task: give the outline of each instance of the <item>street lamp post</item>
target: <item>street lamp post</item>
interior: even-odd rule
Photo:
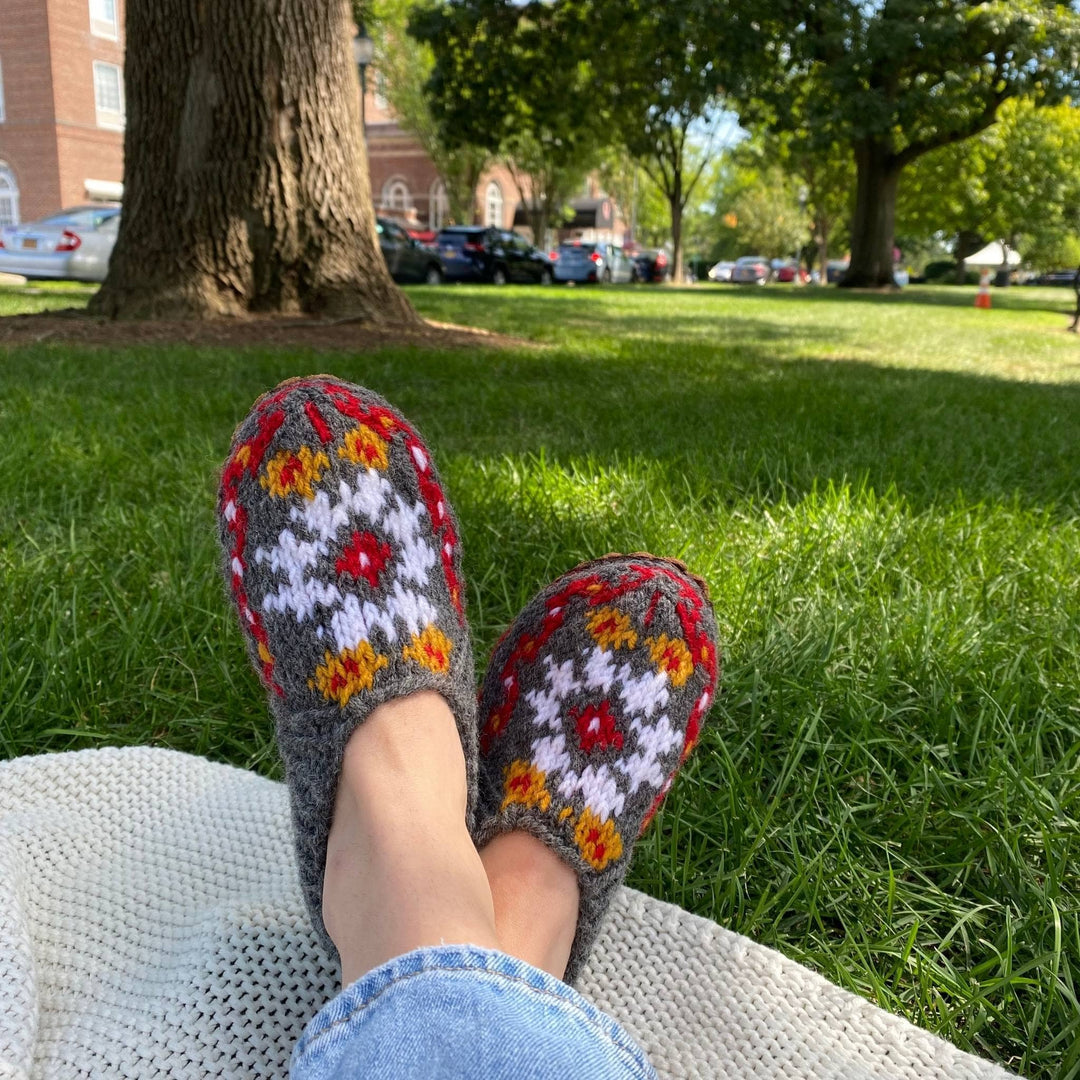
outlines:
[[[365,25],[361,22],[356,35],[352,41],[354,60],[359,69],[361,93],[361,118],[362,132],[366,148],[367,144],[366,121],[366,69],[373,59],[374,53],[374,41],[366,34]]]

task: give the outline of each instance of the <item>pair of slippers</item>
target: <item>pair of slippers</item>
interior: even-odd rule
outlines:
[[[325,376],[290,380],[259,399],[236,432],[222,476],[218,511],[225,575],[253,663],[268,690],[290,795],[301,885],[315,928],[334,955],[320,914],[326,847],[345,745],[352,732],[382,702],[423,690],[441,693],[454,713],[468,766],[468,825],[479,848],[500,833],[521,829],[539,838],[577,872],[580,888],[580,917],[565,979],[572,983],[583,967],[615,890],[627,874],[633,843],[651,819],[696,741],[715,692],[718,669],[715,622],[704,582],[677,562],[646,555],[612,555],[577,567],[538,592],[495,647],[477,702],[458,525],[427,447],[407,419],[371,391]]]

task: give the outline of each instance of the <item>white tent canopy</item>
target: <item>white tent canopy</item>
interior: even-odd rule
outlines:
[[[998,242],[992,242],[977,252],[964,259],[965,266],[975,268],[987,267],[994,268],[1001,267],[1005,262],[1005,255],[1002,244]],[[1007,256],[1007,265],[1014,268],[1022,262],[1019,253],[1009,248]]]

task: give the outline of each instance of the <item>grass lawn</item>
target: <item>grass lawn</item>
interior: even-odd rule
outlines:
[[[170,746],[276,774],[271,728],[217,576],[213,518],[216,473],[234,426],[257,394],[287,375],[327,370],[378,389],[414,419],[434,448],[463,524],[470,611],[480,657],[540,583],[582,559],[612,550],[649,550],[681,557],[710,580],[725,652],[724,688],[698,752],[636,856],[630,883],[777,948],[888,1009],[1031,1077],[1080,1077],[1080,596],[1080,340],[1064,332],[1069,290],[1017,289],[995,293],[992,313],[972,309],[973,289],[912,289],[894,297],[773,289],[507,289],[448,287],[410,293],[423,315],[500,330],[544,345],[472,352],[389,349],[358,355],[157,346],[99,349],[49,342],[7,350],[0,375],[0,756],[127,742]],[[84,303],[87,290],[0,291],[0,314]]]

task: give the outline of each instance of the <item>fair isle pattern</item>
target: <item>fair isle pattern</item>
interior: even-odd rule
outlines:
[[[701,582],[692,578],[681,564],[648,556],[613,556],[578,568],[545,590],[529,604],[497,647],[482,692],[482,802],[478,844],[505,830],[527,829],[550,845],[578,871],[581,894],[579,928],[567,976],[570,980],[582,964],[615,887],[625,874],[634,842],[655,814],[676,773],[693,748],[715,692],[718,670],[715,625]]]
[[[288,381],[259,400],[237,430],[222,476],[218,520],[225,575],[253,663],[269,691],[277,741],[293,803],[294,834],[301,882],[315,928],[322,934],[321,895],[328,834],[345,745],[354,731],[380,703],[421,691],[439,692],[453,711],[466,761],[468,792],[466,822],[472,824],[477,792],[475,672],[464,609],[458,528],[430,456],[414,427],[377,395],[327,376]]]
[[[299,624],[312,619],[317,608],[329,612],[333,648],[308,683],[344,707],[352,693],[319,675],[336,660],[346,682],[358,648],[370,642],[376,627],[391,646],[403,631],[407,642],[435,626],[436,609],[423,594],[430,570],[439,563],[460,621],[464,620],[461,585],[455,564],[457,538],[444,493],[435,477],[426,448],[410,426],[385,406],[366,404],[346,385],[323,379],[297,379],[264,396],[255,407],[256,433],[235,447],[223,471],[219,509],[231,536],[230,583],[242,625],[255,643],[264,682],[278,695],[285,693],[274,675],[275,662],[266,628],[267,615],[289,612]],[[352,481],[342,478],[333,493],[317,486],[329,466],[335,436],[314,400],[303,402],[313,444],[280,450],[267,460],[268,450],[287,416],[283,408],[289,396],[307,388],[325,394],[335,410],[355,423],[336,448],[336,456],[358,466]],[[273,547],[258,546],[248,554],[248,514],[239,497],[240,481],[247,473],[273,498],[298,497],[303,501],[288,510],[293,527],[281,530]],[[381,473],[388,468],[388,441],[402,434],[421,497],[410,505]],[[333,567],[336,575],[386,591],[385,600],[361,599],[355,588],[343,589],[336,579],[327,580],[324,572],[330,547],[359,518],[387,538],[379,542],[375,531],[355,532]],[[278,580],[264,596],[252,600],[244,583],[250,560],[265,565]],[[320,639],[326,632],[321,624],[314,629]],[[358,685],[371,684],[362,674]]]

